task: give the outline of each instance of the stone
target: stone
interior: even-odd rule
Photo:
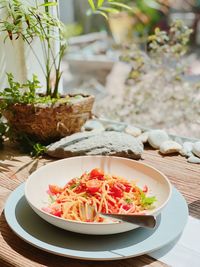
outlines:
[[[196,156],[200,158],[200,141],[197,141],[199,142],[195,142],[193,145],[193,147],[192,151],[195,155]]]
[[[126,125],[116,124],[112,124],[108,126],[107,126],[105,130],[108,131],[123,132],[124,132]]]
[[[188,152],[184,149],[182,148],[179,152],[180,155],[186,157],[187,158],[193,155],[193,153],[192,152]]]
[[[200,158],[197,157],[193,155],[191,156],[186,160],[190,163],[199,164],[200,164]]]
[[[88,120],[84,125],[82,130],[85,131],[104,131],[105,129],[101,122],[100,122],[93,120]]]
[[[125,129],[125,133],[129,134],[135,137],[136,137],[140,136],[142,132],[141,129],[138,128],[130,125],[131,126],[127,126]]]
[[[169,137],[167,133],[163,130],[153,130],[149,131],[148,141],[151,146],[156,149],[159,149],[161,144],[165,141],[169,140]]]
[[[182,156],[189,157],[193,155],[192,151],[193,149],[193,143],[188,141],[187,141],[183,143],[182,148],[180,151],[180,153]]]
[[[138,140],[143,143],[143,144],[147,142],[148,140],[149,133],[147,132],[142,133],[139,137],[138,135],[137,139]]]
[[[181,145],[183,145],[183,141],[181,137],[175,136],[173,140],[174,141],[180,144]]]
[[[108,155],[125,157],[133,159],[140,159],[143,151],[143,145],[134,137],[125,133],[116,132],[112,131],[110,132],[106,131],[102,132],[90,132],[82,132],[73,134],[69,136],[63,138],[57,142],[54,143],[47,146],[47,155],[58,158],[63,158],[75,156],[88,155]]]
[[[166,140],[168,141],[165,141],[161,144],[160,149],[159,151],[161,151],[159,152],[165,155],[166,154],[176,153],[179,152],[182,148],[182,146],[178,143],[174,141],[170,140]]]

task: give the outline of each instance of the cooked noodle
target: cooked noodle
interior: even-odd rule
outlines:
[[[53,215],[69,220],[73,220],[85,222],[103,222],[107,220],[100,216],[98,212],[108,213],[131,214],[144,214],[145,210],[151,209],[153,208],[152,204],[156,201],[156,197],[147,197],[148,189],[145,185],[142,191],[133,181],[129,181],[121,177],[114,176],[109,174],[104,174],[104,172],[98,169],[93,169],[90,173],[85,173],[79,178],[75,178],[71,180],[62,188],[55,185],[49,185],[48,193],[51,199],[51,204],[47,207],[43,208],[43,210]]]

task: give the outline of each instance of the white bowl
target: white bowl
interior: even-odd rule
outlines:
[[[172,189],[169,181],[166,176],[154,168],[143,163],[132,160],[119,157],[101,156],[80,156],[56,161],[40,168],[29,176],[26,182],[25,189],[25,196],[29,204],[32,208],[41,218],[54,225],[63,229],[78,233],[98,235],[112,234],[124,232],[131,230],[139,226],[124,222],[95,223],[91,223],[66,220],[52,215],[42,210],[45,205],[44,202],[49,184],[55,184],[63,187],[68,181],[75,177],[80,177],[82,173],[91,171],[94,168],[99,168],[110,174],[124,177],[128,180],[137,179],[136,185],[142,188],[147,185],[152,194],[156,196],[157,200],[155,203],[155,207],[156,208],[147,213],[157,216],[166,205],[170,198]]]

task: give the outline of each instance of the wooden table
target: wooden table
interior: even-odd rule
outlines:
[[[6,223],[3,211],[4,205],[9,194],[19,185],[24,182],[30,173],[53,159],[48,158],[34,159],[22,153],[12,145],[6,144],[3,150],[0,151],[0,267],[14,266],[19,267],[51,266],[60,267],[64,266],[77,267],[82,267],[91,266],[98,267],[102,266],[106,267],[114,264],[115,267],[135,267],[150,266],[154,267],[167,266],[167,265],[146,255],[134,258],[112,262],[108,261],[104,262],[84,261],[71,259],[53,255],[49,253],[40,250],[28,244],[15,235]],[[189,207],[190,215],[196,217],[200,218],[200,165],[188,164],[185,158],[176,155],[163,157],[156,151],[147,148],[143,155],[143,162],[152,165],[167,175],[170,180],[185,197]]]

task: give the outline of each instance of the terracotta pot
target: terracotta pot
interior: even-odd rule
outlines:
[[[57,102],[53,104],[15,104],[11,105],[5,110],[3,114],[8,121],[8,122],[16,136],[20,137],[19,136],[24,134],[35,141],[38,141],[43,143],[47,143],[58,140],[63,137],[80,131],[84,123],[91,117],[94,100],[94,96],[86,96],[82,95],[79,97],[71,96],[69,101],[65,101],[65,97],[61,98],[62,101]]]

